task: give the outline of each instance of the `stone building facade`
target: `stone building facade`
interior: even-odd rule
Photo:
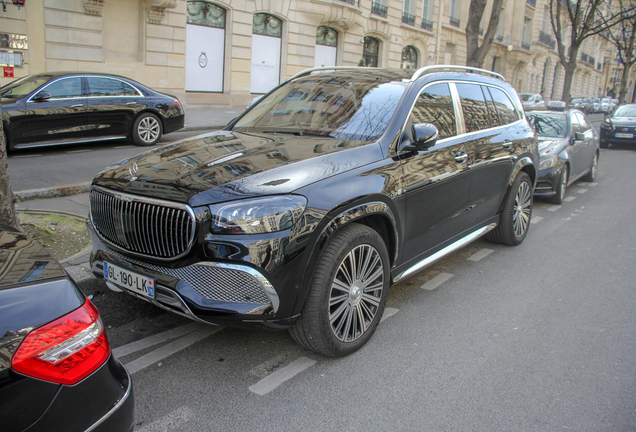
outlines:
[[[8,0],[6,12],[0,11],[0,32],[12,41],[0,46],[0,66],[13,67],[14,77],[0,78],[2,84],[27,74],[65,70],[115,73],[129,77],[158,90],[177,95],[186,107],[243,107],[255,96],[261,94],[296,73],[313,66],[360,65],[396,68],[444,64],[465,65],[466,54],[465,30],[470,0],[28,0],[20,8]],[[543,92],[545,99],[561,99],[564,73],[555,51],[546,0],[506,0],[497,36],[483,67],[503,74],[519,92]],[[571,96],[597,96],[601,86],[602,61],[597,42],[591,40],[585,47]],[[490,4],[484,15],[484,32],[490,13]]]

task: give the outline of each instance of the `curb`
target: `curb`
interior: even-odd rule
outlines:
[[[50,198],[74,195],[81,193],[89,192],[91,186],[91,182],[84,182],[86,183],[81,183],[44,188],[27,190],[14,192],[15,195],[22,201],[32,200],[38,198]]]
[[[228,125],[226,124],[222,125],[202,126],[187,126],[183,128],[176,132],[184,132],[197,131],[218,130],[225,128]]]

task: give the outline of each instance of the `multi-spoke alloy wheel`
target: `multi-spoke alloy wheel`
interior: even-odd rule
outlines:
[[[373,229],[365,225],[353,223],[342,228],[332,237],[324,249],[316,266],[308,296],[299,318],[291,328],[290,333],[296,341],[315,351],[328,356],[342,356],[347,355],[359,349],[371,338],[383,314],[389,283],[389,260],[387,248],[381,236]]]
[[[382,295],[384,284],[384,274],[381,257],[376,249],[368,244],[361,245],[350,251],[340,265],[333,280],[329,297],[329,319],[333,333],[340,341],[351,342],[361,337],[367,330],[375,318]]]
[[[133,139],[136,144],[148,146],[149,145],[153,145],[160,139],[162,132],[161,122],[158,117],[153,114],[145,113],[140,116],[135,122],[133,130]]]
[[[533,184],[528,174],[524,172],[520,172],[505,197],[504,200],[499,222],[496,228],[488,233],[487,238],[490,241],[511,246],[520,244],[524,239],[528,231],[531,219],[533,200]]]

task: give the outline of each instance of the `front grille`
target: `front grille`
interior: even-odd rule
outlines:
[[[150,199],[93,188],[90,193],[90,203],[92,222],[96,230],[103,239],[124,250],[135,253],[157,258],[171,258],[179,256],[187,252],[191,246],[194,238],[195,220],[192,212],[187,206],[165,201]]]

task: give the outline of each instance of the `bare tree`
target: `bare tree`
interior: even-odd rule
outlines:
[[[494,0],[489,21],[488,27],[481,46],[479,44],[479,36],[480,24],[487,4],[487,0],[471,0],[469,11],[469,17],[466,29],[467,55],[466,66],[482,68],[485,58],[489,51],[495,36],[503,6],[503,0]]]
[[[15,203],[16,199],[10,187],[8,170],[6,146],[6,142],[2,123],[0,120],[0,223],[8,225],[13,227],[20,228],[18,219],[15,210]]]
[[[551,23],[557,42],[557,46],[560,62],[565,69],[565,78],[562,96],[562,100],[569,104],[570,98],[570,93],[575,72],[577,68],[578,52],[583,42],[588,38],[599,34],[613,27],[626,19],[625,15],[621,13],[614,13],[611,7],[611,0],[550,0],[550,11]],[[569,52],[566,52],[566,40],[569,36]],[[625,12],[633,11],[635,6],[631,5]]]
[[[618,12],[624,15],[625,19],[610,29],[606,34],[608,39],[617,49],[618,55],[623,67],[619,93],[619,104],[624,103],[627,90],[627,84],[629,75],[631,68],[636,62],[636,55],[634,51],[636,39],[636,13],[631,6],[631,2],[627,3],[623,0],[619,0],[619,4],[617,6]]]

